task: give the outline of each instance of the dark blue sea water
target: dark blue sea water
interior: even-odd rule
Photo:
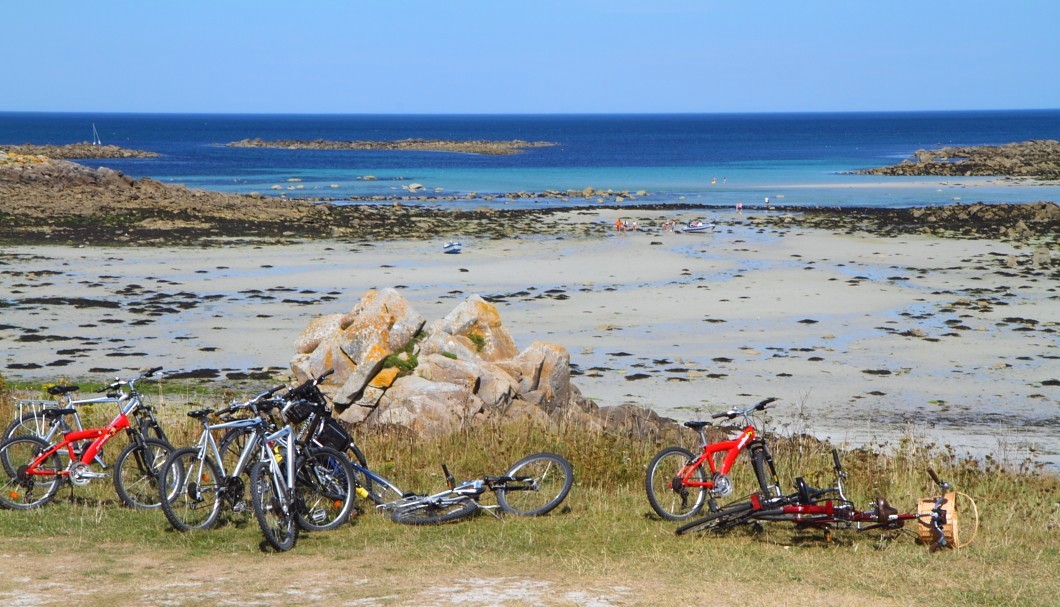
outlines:
[[[403,194],[402,185],[421,183],[430,197],[460,196],[462,201],[431,200],[431,206],[527,206],[585,204],[586,200],[482,200],[481,196],[586,188],[649,192],[634,202],[684,202],[724,206],[770,202],[795,205],[912,206],[960,202],[1019,202],[1060,199],[1060,185],[1028,185],[1012,180],[984,178],[941,179],[852,176],[843,172],[895,163],[922,148],[961,145],[1001,144],[1032,139],[1060,139],[1060,110],[961,112],[665,115],[524,115],[520,116],[296,115],[227,115],[0,113],[0,143],[63,144],[91,140],[93,124],[104,143],[162,153],[160,158],[127,160],[85,160],[85,165],[110,167],[131,175],[213,190],[342,201],[352,196]],[[508,157],[436,152],[264,150],[224,147],[225,143],[247,138],[278,139],[387,140],[410,138],[550,141],[558,144]]]

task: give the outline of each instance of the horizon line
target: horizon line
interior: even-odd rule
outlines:
[[[553,116],[759,116],[782,115],[889,114],[975,113],[1028,112],[1049,112],[1060,111],[1058,108],[1022,108],[984,109],[980,108],[899,110],[795,110],[761,111],[670,111],[648,112],[433,112],[294,112],[260,111],[235,112],[229,111],[130,111],[108,110],[104,111],[84,110],[0,110],[0,114],[52,114],[143,115],[193,115],[216,116],[412,116],[435,116],[462,117],[485,116],[526,117]]]

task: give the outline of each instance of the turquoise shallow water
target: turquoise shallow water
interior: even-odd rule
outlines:
[[[341,201],[357,197],[403,194],[402,185],[422,184],[429,204],[476,207],[486,205],[525,207],[584,204],[585,199],[507,199],[504,194],[587,188],[649,193],[633,202],[686,202],[724,206],[770,202],[795,205],[914,206],[955,202],[1023,202],[1060,199],[1060,186],[990,179],[933,180],[846,175],[846,171],[893,164],[921,149],[955,145],[995,145],[1031,139],[1060,139],[1060,110],[1030,111],[809,114],[465,116],[421,116],[177,115],[0,113],[0,143],[67,143],[89,140],[94,124],[104,143],[159,152],[160,158],[83,161],[90,166],[107,166],[131,175],[213,190]],[[264,139],[393,140],[415,137],[432,139],[549,141],[556,144],[509,156],[420,152],[275,150],[225,147],[225,143],[256,137]]]

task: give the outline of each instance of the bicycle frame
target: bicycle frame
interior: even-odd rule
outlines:
[[[295,487],[295,472],[296,442],[293,428],[289,424],[274,432],[265,434],[260,442],[261,462],[268,462],[271,480],[275,485],[278,494],[285,497],[281,505],[285,514],[292,514],[291,509],[294,503]]]
[[[691,422],[689,426],[696,429],[701,439],[701,453],[691,462],[682,468],[674,480],[674,483],[680,482],[684,487],[697,488],[705,488],[712,492],[722,496],[730,493],[732,488],[728,479],[731,469],[742,452],[760,445],[766,449],[764,441],[757,436],[757,430],[751,416],[752,412],[761,410],[777,399],[770,398],[742,411],[734,410],[713,415],[714,418],[743,416],[745,425],[738,437],[713,443],[707,440],[705,431],[706,423]],[[706,463],[711,473],[709,478],[703,481],[697,481],[692,477]],[[717,461],[717,454],[724,453],[719,467]]]
[[[77,464],[90,465],[104,445],[112,439],[117,433],[130,427],[129,416],[140,404],[139,399],[132,399],[131,403],[122,409],[116,417],[104,427],[85,430],[72,431],[64,434],[63,439],[38,455],[27,467],[26,474],[42,476],[57,476],[70,477],[72,468]],[[39,470],[40,464],[64,448],[71,463],[67,469],[61,471]],[[78,458],[72,444],[86,440],[92,441]]]
[[[256,417],[247,419],[236,420],[215,424],[206,424],[197,446],[199,450],[197,458],[201,461],[208,454],[213,457],[221,472],[226,477],[237,476],[246,470],[258,446],[260,436],[264,434],[265,421]],[[216,440],[213,436],[212,431],[219,430],[235,429],[236,428],[251,428],[252,437],[243,448],[237,461],[231,473],[226,470],[223,458]]]
[[[743,451],[756,439],[756,431],[753,425],[747,425],[737,438],[709,444],[700,430],[703,441],[701,453],[678,474],[678,478],[685,487],[702,487],[712,490],[716,487],[716,474],[721,474],[727,476],[739,455]],[[711,472],[711,477],[704,481],[698,481],[691,478],[697,469],[701,467],[706,462]],[[726,453],[719,468],[716,462],[717,453]]]

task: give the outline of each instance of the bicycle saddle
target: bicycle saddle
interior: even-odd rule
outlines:
[[[890,517],[898,514],[898,510],[890,505],[883,497],[876,497],[875,502],[877,521],[880,523],[890,523]],[[895,518],[895,522],[900,526],[905,522]]]
[[[51,386],[47,388],[47,392],[52,395],[57,396],[70,393],[75,392],[79,390],[79,386],[75,385],[69,386]]]
[[[694,430],[698,430],[710,425],[712,423],[709,421],[687,421],[683,425]]]
[[[196,410],[187,412],[187,416],[192,418],[201,419],[208,417],[209,415],[213,413],[212,409],[207,408],[207,409]]]
[[[806,483],[802,477],[797,477],[795,480],[796,487],[798,492],[798,500],[800,504],[809,505],[816,502],[815,496],[820,491],[806,484]]]

